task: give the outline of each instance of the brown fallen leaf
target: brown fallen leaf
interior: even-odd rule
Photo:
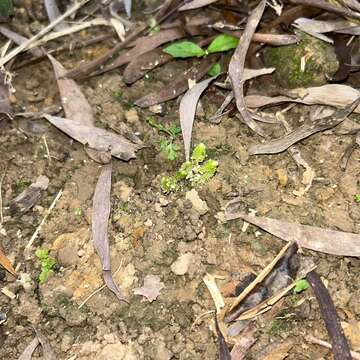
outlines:
[[[352,358],[349,345],[342,329],[340,323],[335,307],[328,291],[317,272],[314,270],[307,274],[306,278],[310,284],[312,288],[319,305],[320,311],[326,327],[330,340],[332,344],[332,351],[334,355],[334,360],[352,360]]]
[[[64,77],[67,71],[53,56],[49,55],[47,56],[52,64],[59,89],[61,101],[63,106],[66,117],[73,120],[80,122],[84,125],[91,126],[94,124],[94,118],[91,106],[86,99],[81,90],[74,80],[68,79]]]
[[[209,5],[218,1],[219,0],[192,0],[179,8],[179,11],[183,11],[195,9],[203,7]]]
[[[133,291],[135,295],[140,295],[144,297],[150,302],[156,300],[158,296],[159,296],[162,289],[165,288],[165,284],[160,281],[160,277],[156,275],[147,275],[144,279],[144,284],[142,287],[136,288]]]
[[[186,162],[190,159],[190,153],[192,133],[193,125],[195,118],[196,109],[198,101],[201,95],[209,85],[217,76],[215,76],[208,79],[204,80],[199,83],[195,84],[192,88],[188,90],[182,98],[180,103],[179,110],[180,122],[184,145]]]
[[[342,327],[344,330],[345,336],[349,339],[351,346],[355,351],[359,351],[360,349],[360,322],[358,321],[350,321],[349,323],[343,322],[341,323]]]
[[[250,146],[248,151],[250,155],[269,154],[278,153],[284,151],[294,144],[318,132],[332,128],[338,125],[348,117],[360,103],[360,96],[353,102],[344,109],[337,110],[337,112],[329,116],[320,119],[316,121],[308,121],[299,127],[288,133],[283,137],[279,139],[271,140],[267,142]]]
[[[135,101],[135,104],[143,108],[158,104],[172,99],[176,98],[183,93],[188,89],[188,84],[189,80],[193,80],[197,81],[201,79],[208,71],[211,67],[213,63],[217,62],[218,57],[209,56],[209,57],[203,60],[200,65],[194,66],[186,71],[182,74],[176,77],[178,80],[173,81],[163,88],[162,90],[151,93]]]
[[[136,157],[135,152],[144,147],[144,145],[135,144],[129,141],[122,136],[97,127],[84,125],[84,124],[78,121],[68,119],[44,114],[43,116],[52,124],[72,138],[85,145],[87,144],[91,148],[105,152],[110,151],[112,156],[113,156],[126,161]]]
[[[236,342],[231,351],[231,360],[244,360],[249,350],[254,343],[255,343],[256,339],[253,332],[249,331],[248,330],[245,334],[241,334],[241,335],[240,339]]]
[[[15,270],[10,261],[6,256],[0,247],[0,265],[1,265],[9,272],[13,275],[15,276],[17,275]]]
[[[259,4],[251,13],[248,19],[246,27],[237,46],[229,64],[229,76],[231,80],[236,102],[236,105],[241,116],[246,125],[259,135],[266,136],[261,128],[252,118],[246,107],[244,99],[244,81],[243,77],[244,73],[245,60],[251,41],[251,39],[260,21],[266,5],[266,0],[262,0]]]
[[[45,176],[39,176],[36,180],[36,182],[31,184],[30,186],[23,191],[10,202],[10,209],[13,211],[25,212],[37,204],[41,197],[42,192],[47,189],[49,183],[49,179]]]
[[[264,217],[251,216],[238,212],[229,212],[225,212],[227,222],[228,221],[240,218],[250,223],[259,227],[273,235],[286,241],[295,242],[301,247],[330,254],[342,256],[360,256],[360,235],[328,229],[323,229],[318,227],[293,223],[288,222]]]
[[[107,165],[103,165],[101,171],[95,190],[93,200],[92,231],[92,237],[95,248],[100,258],[102,264],[104,281],[109,289],[117,296],[119,300],[124,301],[124,298],[120,290],[113,280],[111,271],[109,242],[107,229],[110,212],[111,173],[112,169],[111,162]]]
[[[268,348],[267,353],[264,357],[260,357],[259,360],[282,360],[286,358],[289,354],[289,352],[293,346],[293,344],[288,341],[284,341],[286,342],[278,343],[274,343],[269,345],[269,350]]]

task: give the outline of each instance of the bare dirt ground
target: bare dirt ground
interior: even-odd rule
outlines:
[[[0,359],[17,359],[33,337],[33,326],[40,330],[48,338],[59,359],[99,360],[124,359],[216,359],[218,351],[212,321],[213,302],[202,280],[207,272],[223,276],[218,282],[220,288],[252,272],[257,273],[272,260],[283,246],[283,242],[251,225],[244,231],[241,219],[226,223],[221,215],[224,206],[236,193],[243,194],[243,208],[256,210],[257,214],[295,222],[357,233],[360,229],[360,205],[354,202],[354,195],[359,193],[360,164],[358,151],[351,159],[345,173],[338,166],[339,158],[351,140],[345,136],[321,133],[302,142],[299,148],[316,173],[315,181],[309,191],[299,198],[292,193],[301,186],[302,174],[288,153],[248,157],[246,148],[261,140],[236,118],[225,116],[219,125],[210,124],[206,119],[223,101],[223,92],[212,86],[201,99],[202,111],[195,121],[193,143],[205,143],[212,158],[219,162],[218,172],[211,182],[196,190],[209,209],[202,216],[185,197],[188,188],[166,196],[160,190],[160,178],[178,168],[184,158],[170,162],[159,152],[158,141],[162,136],[145,121],[150,112],[133,107],[133,101],[154,89],[164,87],[171,74],[177,74],[179,62],[166,65],[130,87],[123,84],[121,72],[117,71],[80,82],[82,90],[92,106],[99,126],[117,130],[123,122],[150,146],[139,151],[136,159],[129,162],[113,161],[110,234],[112,270],[119,269],[114,278],[124,291],[130,304],[122,303],[106,288],[96,293],[80,308],[83,301],[103,284],[100,262],[91,242],[91,222],[92,198],[100,166],[88,158],[82,147],[41,118],[29,121],[20,118],[0,120],[0,149],[2,169],[9,163],[2,185],[6,234],[0,234],[0,240],[6,254],[18,268],[20,281],[0,268],[1,285],[17,296],[13,300],[0,293],[0,309],[7,314],[7,321],[0,326]],[[254,323],[257,341],[248,354],[247,359],[265,359],[266,353],[281,343],[288,353],[287,359],[331,359],[330,350],[306,342],[307,334],[326,340],[326,333],[314,295],[310,291],[286,297],[267,314],[257,318]],[[303,250],[304,255],[313,258],[319,273],[325,280],[341,320],[350,323],[360,320],[359,259],[333,256]],[[16,70],[14,81],[13,106],[24,111],[36,111],[53,104],[60,104],[58,92],[50,63],[44,60]],[[40,175],[46,175],[51,183],[37,206],[22,215],[9,213],[8,203]],[[39,263],[34,254],[37,248],[48,248],[58,263],[54,273],[43,286],[38,283]],[[158,298],[151,303],[134,294],[133,289],[141,286],[146,275],[158,275],[165,286]],[[71,53],[65,53],[56,58],[69,70],[82,59],[90,59],[110,46],[111,42]],[[63,194],[41,230],[29,252],[25,247],[60,188]],[[178,104],[177,100],[165,103],[165,115],[156,117],[157,121],[166,124],[178,123]],[[285,114],[293,125],[314,110],[300,105]],[[252,86],[264,88],[264,83],[254,81]],[[32,358],[41,358],[41,351],[37,350]],[[47,156],[44,137],[51,157]],[[174,263],[181,267],[180,272],[175,269]],[[282,180],[281,174],[286,174],[287,181]]]

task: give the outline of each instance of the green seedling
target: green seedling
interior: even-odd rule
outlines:
[[[297,294],[298,294],[304,291],[309,288],[310,285],[309,285],[308,281],[304,279],[301,279],[297,281],[295,286],[293,290],[294,293]]]
[[[39,259],[41,266],[41,272],[38,278],[38,280],[40,284],[44,284],[53,272],[52,268],[53,269],[56,264],[56,262],[53,258],[49,257],[49,254],[47,249],[38,249],[35,254],[38,259]]]
[[[80,208],[75,208],[74,212],[75,216],[76,216],[80,217],[82,214],[82,209]]]
[[[355,196],[354,194],[354,200],[356,203],[360,203],[360,194],[356,194]]]
[[[167,176],[162,178],[160,182],[161,189],[164,193],[168,193],[176,191],[180,189],[182,184],[187,182],[193,187],[195,187],[207,183],[216,173],[218,165],[218,162],[212,159],[209,159],[205,161],[206,157],[206,146],[201,143],[194,148],[194,149],[190,160],[183,163],[175,175],[176,176]]]
[[[178,158],[178,154],[179,148],[174,142],[176,138],[181,132],[181,128],[174,124],[169,127],[165,127],[163,124],[157,123],[154,117],[149,117],[147,120],[150,126],[151,126],[160,132],[164,133],[170,137],[170,139],[163,139],[158,142],[160,147],[161,152],[163,153],[168,160],[173,161]]]
[[[190,41],[182,41],[174,43],[166,47],[163,51],[168,54],[175,58],[203,57],[208,55],[212,53],[223,52],[236,48],[239,42],[239,38],[225,34],[221,34],[214,39],[210,44],[207,49],[203,49],[195,43]],[[219,68],[218,66],[217,72]]]
[[[221,73],[221,65],[218,63],[216,63],[213,65],[212,66],[208,72],[208,75],[212,77],[217,76]]]
[[[13,5],[12,0],[0,0],[0,15],[7,18],[8,17],[9,17],[12,12],[13,8]]]

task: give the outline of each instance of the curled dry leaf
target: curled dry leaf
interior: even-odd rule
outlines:
[[[262,0],[256,8],[252,12],[247,22],[247,24],[237,47],[231,59],[229,66],[229,75],[231,80],[236,101],[236,105],[240,113],[243,120],[250,128],[261,136],[265,135],[263,131],[255,121],[254,121],[246,108],[244,97],[244,80],[243,80],[245,60],[247,52],[251,42],[252,37],[259,23],[265,8],[266,1]]]
[[[156,275],[147,275],[144,279],[144,284],[142,287],[136,288],[133,291],[135,295],[140,295],[144,297],[150,302],[156,300],[158,296],[159,296],[161,291],[165,286],[160,280],[160,277]]]
[[[1,265],[9,272],[13,275],[16,276],[16,272],[10,261],[6,256],[0,247],[0,265]]]
[[[119,300],[124,300],[120,290],[113,280],[110,262],[110,252],[108,234],[107,230],[110,213],[111,176],[112,168],[111,163],[103,166],[96,186],[93,201],[92,230],[92,237],[95,248],[100,258],[102,264],[104,281],[109,289],[117,296]]]
[[[162,90],[151,93],[139,99],[135,103],[136,105],[142,107],[142,108],[151,106],[176,98],[183,93],[188,89],[188,84],[189,80],[193,80],[198,81],[206,74],[213,64],[217,61],[218,57],[209,57],[203,60],[200,65],[191,68],[187,70],[182,74],[177,76],[178,80],[174,81],[167,86]]]
[[[40,331],[35,329],[36,334],[39,341],[42,347],[43,353],[43,359],[46,360],[57,360],[57,357],[51,346],[49,341]]]
[[[94,149],[105,152],[110,151],[111,155],[126,161],[136,157],[135,152],[145,146],[143,145],[135,144],[129,141],[122,136],[97,127],[84,125],[81,122],[64,118],[52,116],[47,114],[42,115],[51,123],[59,129],[77,141]]]
[[[328,229],[323,229],[318,227],[293,223],[288,222],[264,217],[251,216],[241,213],[226,211],[226,217],[227,221],[240,218],[248,222],[261,228],[271,234],[279,238],[290,242],[294,241],[301,247],[325,253],[342,256],[360,256],[360,235]]]
[[[186,161],[188,161],[190,157],[190,153],[192,132],[196,109],[198,101],[201,95],[209,85],[218,75],[210,78],[202,81],[199,83],[195,84],[192,88],[187,91],[181,100],[179,109],[180,121],[182,132],[184,144]]]
[[[282,138],[255,145],[249,147],[249,154],[253,155],[260,154],[272,154],[281,152],[287,149],[292,145],[318,132],[332,128],[338,125],[348,117],[360,103],[360,96],[353,102],[344,109],[341,109],[329,116],[320,119],[315,122],[309,121],[305,122],[304,124],[287,134]]]
[[[39,340],[38,337],[35,337],[25,349],[18,359],[19,360],[30,360],[32,359],[32,355],[35,350],[39,344]]]

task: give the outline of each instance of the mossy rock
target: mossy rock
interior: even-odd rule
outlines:
[[[277,82],[284,88],[290,88],[316,86],[322,85],[326,83],[326,75],[331,75],[335,73],[338,68],[338,62],[333,47],[325,42],[301,32],[297,32],[297,36],[301,39],[298,43],[293,45],[276,47],[271,47],[266,50],[264,55],[266,66],[277,68],[274,75]],[[305,64],[303,72],[301,66],[302,58],[304,58]]]

